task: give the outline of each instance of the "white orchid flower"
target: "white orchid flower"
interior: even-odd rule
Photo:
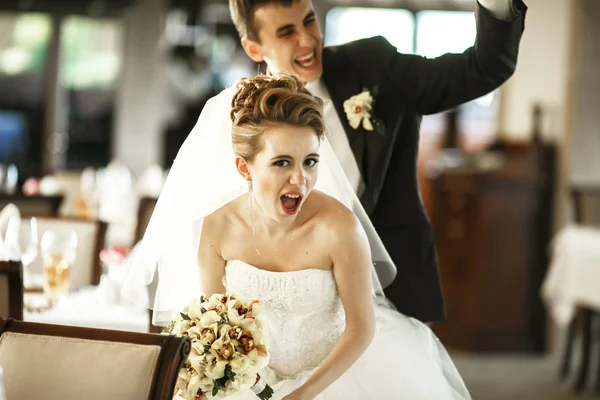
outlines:
[[[200,302],[196,300],[194,300],[188,305],[186,314],[193,320],[197,320],[201,318],[202,314],[203,314],[201,310],[202,307]]]
[[[364,91],[359,94],[351,97],[342,104],[350,125],[353,129],[357,129],[361,122],[364,129],[370,131],[374,130],[371,120],[371,114],[373,98],[368,91]]]
[[[181,336],[186,332],[187,332],[191,325],[191,321],[189,320],[182,320],[176,323],[175,323],[172,329],[171,333],[176,336]]]
[[[225,374],[225,369],[228,363],[228,360],[217,360],[214,362],[206,365],[204,371],[205,375],[209,378],[215,380],[223,378]]]
[[[200,376],[196,374],[194,374],[191,378],[187,386],[186,391],[187,398],[189,398],[194,399],[202,385],[202,380]]]
[[[210,326],[214,324],[221,321],[221,318],[216,311],[206,311],[200,318],[198,326],[202,329],[212,327]]]

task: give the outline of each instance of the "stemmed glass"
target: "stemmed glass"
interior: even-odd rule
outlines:
[[[29,226],[29,232],[21,242],[24,245],[21,254],[21,259],[23,266],[23,272],[24,286],[27,287],[33,286],[33,277],[29,267],[37,257],[39,244],[38,235],[37,219],[34,217],[30,219]]]
[[[77,234],[73,230],[67,236],[62,236],[51,230],[46,230],[42,236],[40,248],[43,262],[43,271],[44,281],[43,286],[44,294],[52,306],[60,297],[68,293],[70,285],[70,277],[71,267],[75,259],[78,242]]]

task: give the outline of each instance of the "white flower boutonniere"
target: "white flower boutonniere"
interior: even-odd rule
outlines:
[[[378,88],[376,85],[373,90],[373,94],[366,88],[360,93],[351,97],[344,102],[343,106],[350,125],[353,129],[357,129],[361,122],[363,128],[368,131],[375,131],[381,134],[385,131],[384,122],[374,116],[373,109],[375,102],[374,96],[375,98],[378,92]]]

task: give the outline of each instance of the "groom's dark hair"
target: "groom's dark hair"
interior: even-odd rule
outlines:
[[[254,14],[257,8],[266,4],[275,3],[290,7],[294,0],[229,0],[229,7],[232,20],[240,37],[258,42],[258,30],[254,20]]]

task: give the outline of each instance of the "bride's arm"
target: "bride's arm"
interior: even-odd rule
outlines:
[[[220,229],[222,226],[217,219],[218,217],[214,214],[208,216],[204,219],[198,249],[198,260],[201,289],[203,295],[208,297],[216,293],[225,293],[226,290],[222,282],[226,263],[220,254],[220,238],[222,235]]]
[[[334,348],[307,382],[290,395],[290,399],[312,399],[335,381],[352,366],[368,347],[374,335],[375,327],[374,307],[371,292],[371,261],[369,243],[363,229],[353,213],[344,211],[336,216],[334,223],[326,225],[330,231],[328,236],[333,239],[333,243],[327,243],[330,247],[334,273],[338,290],[346,314],[346,326],[343,334]]]

